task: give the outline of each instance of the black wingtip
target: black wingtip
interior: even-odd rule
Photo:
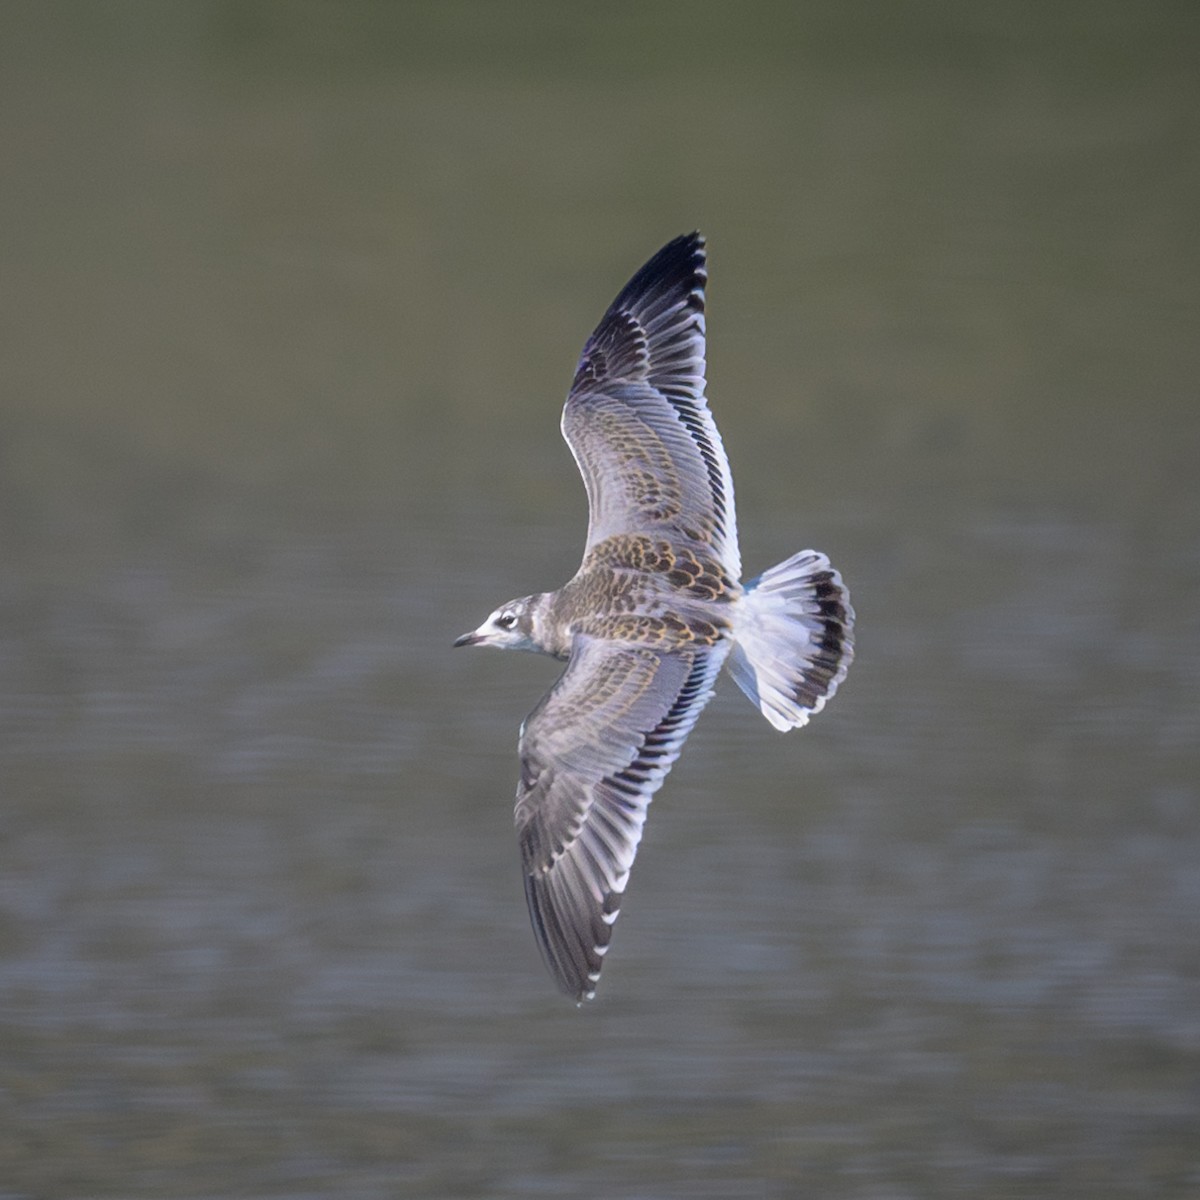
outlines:
[[[595,949],[589,955],[580,937],[571,927],[566,914],[557,907],[548,892],[549,882],[545,875],[536,876],[526,873],[525,890],[531,921],[543,960],[560,991],[581,1006],[594,999],[602,960]],[[605,930],[611,938],[611,926],[605,925]]]
[[[633,275],[616,297],[586,343],[572,383],[572,391],[614,379],[647,379],[667,395],[701,399],[704,390],[703,333],[707,275],[704,237],[696,230],[669,241]]]
[[[702,292],[706,277],[706,244],[704,236],[697,230],[673,238],[639,269],[622,290],[612,307],[616,308],[627,304],[634,298],[657,293],[670,292],[682,286]]]

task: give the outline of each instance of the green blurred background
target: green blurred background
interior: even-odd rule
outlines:
[[[98,2],[0,5],[0,1195],[13,1198],[274,1196],[439,1197],[1186,1197],[1200,1193],[1200,395],[1200,9],[1188,2],[675,4]],[[511,828],[516,728],[557,671],[544,659],[449,652],[449,642],[506,597],[561,584],[578,564],[587,507],[556,420],[583,338],[624,281],[663,241],[696,226],[710,239],[709,394],[733,464],[748,572],[813,544],[843,571],[859,614],[858,659],[843,692],[809,730],[781,739],[725,684],[653,809],[597,1004],[578,1012],[554,993],[528,931]]]

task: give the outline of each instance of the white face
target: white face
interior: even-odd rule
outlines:
[[[495,610],[479,628],[455,641],[454,646],[477,645],[486,645],[498,648],[521,649],[535,649],[530,637],[530,622],[527,615],[527,603],[523,600],[510,602]]]

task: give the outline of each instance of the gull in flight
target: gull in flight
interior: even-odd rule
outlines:
[[[562,415],[561,429],[583,477],[590,508],[583,563],[561,589],[509,601],[455,643],[541,652],[566,662],[566,670],[521,726],[515,816],[530,916],[544,960],[562,991],[580,1002],[593,998],[652,797],[661,785],[712,692],[722,664],[776,730],[802,727],[840,686],[852,658],[854,616],[843,581],[824,554],[807,549],[743,583],[731,471],[705,396],[705,246],[695,232],[672,240],[638,271],[617,297],[584,347]]]

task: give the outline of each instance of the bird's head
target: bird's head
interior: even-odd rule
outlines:
[[[508,649],[537,651],[541,648],[533,641],[532,596],[510,601],[496,609],[477,629],[460,637],[452,644],[456,647],[477,645]]]

